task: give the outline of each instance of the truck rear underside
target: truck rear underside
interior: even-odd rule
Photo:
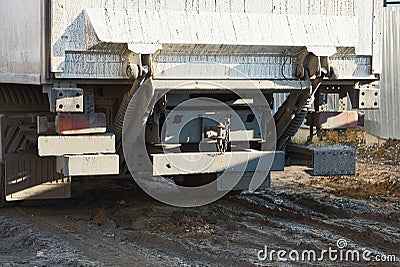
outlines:
[[[141,186],[163,179],[184,187],[200,186],[211,183],[214,191],[245,190],[269,187],[269,172],[283,170],[285,163],[312,163],[316,175],[355,174],[355,152],[345,146],[326,149],[292,145],[290,140],[304,123],[320,134],[325,130],[355,128],[363,124],[363,116],[356,109],[379,109],[379,88],[382,3],[378,0],[362,1],[225,1],[123,1],[24,1],[18,2],[5,0],[0,5],[9,24],[15,23],[12,33],[7,23],[0,26],[4,47],[0,58],[7,63],[0,73],[0,159],[2,163],[1,197],[8,201],[30,199],[70,197],[71,176],[133,176]],[[10,10],[22,10],[27,4],[36,15],[32,22],[32,15],[22,12],[18,23],[8,15]],[[276,94],[285,94],[286,100],[280,104],[273,100]],[[331,96],[335,98],[334,110],[328,103]],[[27,32],[27,24],[33,29]]]

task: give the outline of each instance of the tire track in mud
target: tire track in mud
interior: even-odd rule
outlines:
[[[22,224],[13,220],[12,221],[0,215],[0,266],[60,266],[64,265],[75,266],[94,266],[99,264],[99,262],[90,260],[80,252],[76,251],[60,240],[56,240],[51,236],[47,234],[44,234],[34,226],[27,224]]]
[[[400,241],[399,221],[393,220],[393,210],[385,211],[372,208],[360,202],[344,199],[333,199],[323,196],[306,193],[302,194],[288,189],[280,190],[276,188],[265,192],[253,194],[243,194],[239,196],[231,196],[208,206],[189,210],[170,207],[156,206],[151,213],[147,215],[145,221],[147,226],[143,228],[137,227],[142,234],[135,233],[131,239],[140,240],[144,246],[156,245],[166,250],[173,248],[173,252],[181,255],[185,258],[211,264],[248,266],[257,263],[257,251],[267,245],[272,248],[289,250],[296,249],[312,249],[318,251],[325,249],[329,246],[335,247],[338,238],[345,238],[349,243],[349,248],[354,249],[367,248],[375,253],[400,255],[400,251],[397,245]],[[183,218],[189,217],[194,220],[188,222],[202,228],[198,225],[213,225],[214,231],[206,233],[196,233],[196,229],[188,230],[183,223],[177,222],[176,217]],[[379,224],[373,220],[379,215],[380,219]],[[200,223],[195,222],[197,217],[201,218]],[[349,265],[359,265],[355,263]]]
[[[51,201],[46,207],[14,207],[4,210],[4,217],[0,217],[0,240],[13,240],[12,234],[19,233],[18,242],[23,242],[24,237],[28,237],[27,245],[21,245],[21,250],[28,254],[28,264],[48,260],[35,257],[38,249],[29,250],[29,239],[31,233],[26,229],[33,229],[33,239],[41,236],[50,237],[50,244],[57,244],[61,251],[72,251],[76,257],[96,261],[92,266],[125,266],[139,264],[143,266],[164,266],[168,265],[181,266],[193,265],[206,266],[251,266],[255,265],[288,266],[279,262],[260,262],[257,258],[257,252],[266,246],[270,249],[301,250],[313,250],[320,251],[329,247],[336,248],[336,241],[340,238],[345,238],[348,242],[348,249],[370,249],[373,253],[394,254],[400,257],[400,209],[386,203],[375,203],[372,207],[370,202],[340,198],[305,187],[283,184],[264,191],[253,193],[245,193],[235,196],[229,196],[209,205],[190,209],[167,206],[153,200],[143,193],[137,190],[131,182],[112,181],[107,183],[75,185],[75,198],[71,200]],[[4,230],[4,235],[1,229],[8,229],[3,225],[13,225],[14,221],[20,227],[15,230]],[[9,258],[4,256],[0,259],[10,263],[18,257],[17,252]],[[54,256],[53,260],[63,260],[68,263],[68,254],[61,253],[58,258]],[[316,262],[296,262],[291,264],[305,266],[313,266]],[[346,262],[345,266],[362,266],[366,263]],[[9,245],[0,246],[2,251],[13,251]],[[324,260],[323,265],[339,265]]]
[[[280,236],[279,242],[290,244],[291,235],[285,234],[293,232],[299,240],[304,240],[304,243],[312,243],[315,249],[322,246],[326,246],[333,243],[340,238],[346,238],[352,248],[367,248],[376,253],[391,254],[400,255],[400,229],[399,231],[400,224],[398,212],[380,210],[368,207],[361,203],[349,200],[345,200],[346,203],[341,210],[332,198],[327,201],[322,201],[324,198],[313,199],[309,194],[302,194],[291,192],[279,193],[278,190],[255,194],[245,194],[231,200],[252,210],[256,210],[275,223],[278,224],[278,228],[284,229],[284,234]],[[375,220],[379,214],[379,221]]]

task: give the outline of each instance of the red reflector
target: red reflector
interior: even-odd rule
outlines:
[[[57,133],[66,135],[69,134],[78,134],[101,133],[106,133],[106,117],[104,113],[92,113],[90,114],[84,114],[62,115],[58,115],[56,121],[56,125]]]

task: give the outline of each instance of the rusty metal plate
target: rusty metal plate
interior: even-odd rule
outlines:
[[[359,126],[363,126],[364,118],[362,114],[360,114],[356,111],[345,111],[339,112],[333,111],[335,112],[319,112],[309,113],[307,118],[306,125],[310,125],[315,126],[319,129],[325,130],[340,129],[347,129],[356,128]]]

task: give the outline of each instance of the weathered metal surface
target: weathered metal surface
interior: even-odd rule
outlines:
[[[400,49],[400,34],[398,25],[400,25],[400,7],[387,7],[384,12],[384,25],[383,66],[381,81],[380,110],[366,112],[366,129],[373,134],[385,138],[395,138],[400,139],[400,111],[399,107],[400,91]]]
[[[171,0],[157,1],[66,1],[54,0],[52,7],[52,70],[58,72],[57,77],[72,78],[126,78],[125,71],[119,62],[124,60],[119,56],[126,43],[133,51],[149,53],[149,47],[163,49],[156,59],[155,75],[165,76],[165,71],[184,63],[203,62],[223,64],[251,78],[279,79],[286,78],[293,78],[293,67],[296,63],[294,58],[285,59],[281,52],[286,50],[295,55],[303,46],[338,47],[338,53],[334,56],[332,65],[339,70],[338,74],[341,79],[370,78],[373,53],[372,46],[373,33],[379,33],[373,29],[373,14],[379,14],[379,5],[372,0],[366,1],[336,1],[324,0],[311,2],[302,0],[294,1],[187,1],[180,3]],[[214,73],[206,68],[200,68],[198,74],[207,77]],[[182,77],[193,77],[184,70],[177,76]],[[373,39],[376,44],[379,40],[379,36]],[[250,57],[254,62],[248,62]]]
[[[287,146],[288,157],[291,164],[306,164],[313,168],[312,174],[315,175],[325,176],[340,175],[354,175],[356,170],[356,151],[354,148],[347,146],[305,146],[292,144]]]
[[[266,126],[257,124],[269,118],[267,114],[268,110],[260,108],[253,107],[253,110],[249,109],[245,110],[238,110],[234,111],[230,109],[226,109],[212,103],[208,103],[204,101],[203,103],[208,105],[201,106],[199,105],[190,110],[184,110],[174,111],[174,116],[169,116],[169,112],[166,113],[167,117],[163,129],[164,133],[161,142],[166,144],[181,143],[197,143],[203,140],[208,129],[217,123],[229,119],[229,133],[230,141],[261,141],[265,138]],[[247,121],[248,115],[253,115],[254,119],[251,121]],[[195,105],[199,103],[194,103]]]
[[[379,109],[380,107],[380,92],[381,92],[380,88],[372,87],[361,87],[359,91],[359,99],[357,107],[361,109]],[[352,108],[355,108],[354,104]]]
[[[158,44],[162,53],[156,57],[155,76],[166,77],[165,70],[174,69],[182,63],[223,63],[230,78],[237,76],[228,69],[232,69],[248,78],[293,78],[293,65],[297,63],[294,59],[278,56],[286,49],[295,55],[303,46],[314,45],[318,35],[318,46],[325,47],[356,47],[357,35],[357,19],[353,17],[326,16],[276,15],[266,16],[262,14],[246,13],[233,15],[228,13],[205,12],[201,13],[182,11],[145,11],[117,9],[112,12],[100,8],[85,10],[71,25],[62,37],[68,40],[57,54],[66,54],[66,63],[63,73],[57,76],[65,78],[70,76],[105,78],[104,68],[110,70],[108,74],[119,74],[115,78],[126,78],[121,64],[116,64],[116,60],[110,61],[96,50],[108,51],[111,43],[117,51],[123,49],[123,44],[140,44],[137,53],[148,53],[146,45]],[[200,77],[215,77],[214,67],[201,64],[195,73]],[[193,77],[189,70],[185,68],[180,72],[173,74],[182,77]],[[153,24],[164,25],[159,29],[146,29],[147,25]],[[352,76],[355,70],[344,69],[348,72],[342,72],[343,77]],[[280,25],[275,27],[269,27],[259,31],[259,25]],[[362,72],[358,69],[358,77],[369,76],[369,72]],[[95,50],[89,54],[80,52],[85,50]],[[213,21],[213,24],[204,24],[204,21]],[[249,28],[258,32],[249,33]],[[345,34],[346,27],[351,34]],[[288,21],[284,24],[278,22]],[[97,61],[91,60],[97,57]]]
[[[208,62],[224,64],[254,79],[272,79],[293,78],[293,67],[296,63],[295,57],[285,58],[283,51],[288,51],[289,55],[295,55],[303,46],[329,46],[338,48],[338,53],[333,56],[333,65],[340,70],[339,79],[358,78],[372,78],[371,73],[379,73],[380,57],[380,19],[382,0],[312,0],[273,0],[261,1],[227,0],[223,1],[205,0],[178,1],[170,0],[103,0],[99,1],[85,0],[51,0],[47,1],[31,0],[2,0],[0,5],[0,61],[4,62],[0,68],[0,82],[37,84],[45,82],[48,66],[59,78],[112,79],[126,79],[123,59],[121,54],[127,46],[134,51],[148,52],[161,47],[163,52],[157,56],[156,75],[183,62]],[[45,20],[48,16],[50,26],[46,29]],[[45,36],[49,36],[50,40],[48,46]],[[249,58],[256,60],[249,63]],[[51,7],[48,11],[47,4]]]
[[[17,1],[11,0],[1,0],[0,5],[0,83],[40,84],[43,78],[45,66],[44,53],[44,10],[44,5],[45,1],[39,0],[21,0]]]
[[[126,44],[130,43],[149,44],[160,44],[166,53],[187,55],[189,49],[193,54],[211,53],[228,54],[242,54],[244,48],[250,53],[264,52],[267,46],[318,46],[355,47],[357,40],[357,21],[356,17],[322,16],[311,15],[275,14],[267,16],[262,13],[238,13],[234,15],[224,12],[219,13],[213,12],[175,11],[168,10],[148,11],[129,9],[115,9],[111,11],[107,9],[96,8],[94,9],[86,9],[83,16],[83,23],[76,20],[77,26],[84,25],[83,36],[78,36],[87,49],[101,48],[103,43]],[[270,25],[261,31],[259,25]],[[154,28],[153,25],[160,25]],[[208,21],[213,23],[203,23]]]
[[[359,126],[359,114],[355,111],[342,111],[340,112],[318,112],[308,113],[307,118],[306,125],[310,125],[315,126],[319,129],[325,130],[334,129],[344,129],[355,128]]]
[[[109,153],[115,153],[115,136],[112,134],[106,134],[102,135],[91,135],[69,136],[40,136],[38,139],[38,148],[40,156],[58,156],[80,154],[86,154]]]
[[[331,64],[337,74],[339,79],[359,80],[366,79],[374,79],[376,76],[372,75],[371,68],[372,61],[371,57],[350,55],[342,55],[338,54],[330,58]]]
[[[83,89],[79,88],[52,88],[51,93],[51,97],[50,110],[53,112],[67,113],[72,112],[83,112],[84,108],[84,96]]]
[[[297,90],[302,90],[310,87],[310,81],[284,80],[238,80],[228,80],[230,79],[223,80],[219,80],[195,79],[190,81],[183,79],[176,79],[172,80],[166,79],[156,79],[152,80],[155,90],[190,90],[194,91],[199,90],[220,90],[226,88],[237,91],[245,90],[249,89],[270,90],[278,90],[281,92]]]
[[[74,176],[97,175],[115,175],[119,174],[119,156],[114,154],[110,155],[70,155],[64,156],[63,174],[66,176]]]
[[[193,55],[189,56],[175,55],[167,55],[164,50],[156,58],[157,62],[155,72],[155,78],[160,79],[183,79],[187,78],[198,79],[213,79],[217,78],[234,79],[248,78],[255,79],[294,79],[294,71],[297,64],[297,59],[293,58],[276,55],[267,56],[253,54],[249,55],[245,55],[246,48],[242,47],[243,56],[229,56],[207,55],[206,50],[203,55]]]
[[[382,37],[383,31],[383,26],[382,22],[383,18],[383,5],[382,0],[374,0],[373,5],[374,9],[373,10],[373,23],[372,46],[372,50],[373,54],[372,59],[372,70],[371,68],[372,73],[376,74],[380,74],[382,71],[382,53],[383,35]]]
[[[212,152],[180,153],[160,154],[153,154],[153,175],[181,175],[207,173],[240,173],[245,171],[250,172],[261,171],[259,172],[278,171],[284,170],[284,151],[237,151],[224,153]],[[268,166],[272,166],[270,170],[264,168]]]
[[[114,51],[82,51],[78,52],[74,51],[67,51],[65,54],[65,61],[62,68],[63,72],[61,76],[64,78],[90,78],[95,79],[118,78],[127,78],[126,71],[122,67],[122,59],[120,54],[118,50]]]

